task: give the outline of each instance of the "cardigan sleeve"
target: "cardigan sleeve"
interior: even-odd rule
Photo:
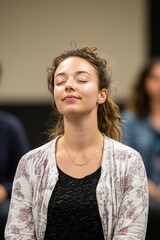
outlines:
[[[34,224],[32,212],[32,191],[30,181],[29,169],[27,160],[24,155],[24,157],[22,157],[18,165],[16,173],[13,184],[12,196],[11,200],[9,213],[5,231],[5,239],[8,240],[25,240],[29,239],[31,240],[35,240],[36,238],[34,230]]]
[[[115,227],[113,236],[112,240],[130,240],[128,239],[135,240],[145,240],[146,229],[148,216],[148,187],[146,173],[144,165],[141,157],[137,151],[133,151],[127,162],[125,170],[122,178],[121,179],[121,186],[123,186],[123,196],[121,204],[119,209],[116,226]]]

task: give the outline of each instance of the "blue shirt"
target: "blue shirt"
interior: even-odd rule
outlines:
[[[0,184],[2,184],[6,189],[8,193],[8,197],[10,197],[11,193],[12,185],[13,180],[17,165],[20,159],[29,149],[29,145],[27,137],[23,127],[19,120],[11,114],[0,111]]]
[[[127,122],[122,122],[123,140],[125,144],[130,146],[136,150],[140,153],[143,159],[146,169],[149,180],[150,178],[155,184],[159,185],[160,183],[160,132],[157,132],[153,127],[148,117],[141,120],[136,119],[134,116],[131,112],[126,110],[122,114],[122,119],[126,121]]]

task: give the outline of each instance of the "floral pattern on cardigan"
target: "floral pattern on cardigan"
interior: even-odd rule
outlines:
[[[101,175],[97,186],[96,193],[99,211],[105,240],[119,240],[123,239],[140,240],[144,240],[145,238],[148,214],[148,190],[146,172],[140,154],[131,148],[125,145],[111,139],[105,136],[103,157],[102,162]],[[5,233],[5,239],[10,240],[16,239],[17,240],[43,240],[44,238],[47,221],[47,211],[50,197],[58,179],[58,172],[55,157],[55,150],[56,138],[48,143],[25,154],[21,159],[17,168],[14,180],[10,208]]]

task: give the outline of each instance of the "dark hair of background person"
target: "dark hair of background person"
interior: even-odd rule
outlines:
[[[160,58],[158,57],[154,57],[156,58],[151,59],[140,72],[137,78],[137,80],[133,88],[133,90],[130,98],[126,105],[126,107],[128,107],[132,109],[135,115],[138,119],[142,119],[149,115],[150,114],[149,97],[146,91],[145,85],[147,80],[150,75],[153,68],[158,64],[160,64]]]
[[[66,51],[54,59],[50,68],[48,68],[48,86],[49,90],[53,96],[53,105],[55,113],[57,113],[58,117],[57,116],[58,119],[57,124],[53,126],[54,127],[50,129],[50,133],[49,138],[52,139],[55,137],[64,133],[64,129],[63,116],[57,110],[56,104],[55,104],[53,92],[54,92],[54,75],[57,68],[59,66],[61,62],[70,57],[77,56],[75,57],[80,57],[86,60],[96,69],[99,79],[99,90],[103,89],[104,88],[108,89],[108,93],[110,93],[111,83],[111,76],[108,62],[104,58],[100,58],[96,52],[97,48],[82,47],[82,48],[73,49]],[[98,108],[98,126],[100,131],[105,134],[109,137],[116,140],[121,140],[121,130],[120,125],[121,117],[119,113],[119,108],[111,99],[109,94],[105,102],[99,105]]]

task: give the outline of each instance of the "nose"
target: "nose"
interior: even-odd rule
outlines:
[[[68,90],[75,90],[74,80],[70,78],[69,77],[66,83],[65,89]]]

